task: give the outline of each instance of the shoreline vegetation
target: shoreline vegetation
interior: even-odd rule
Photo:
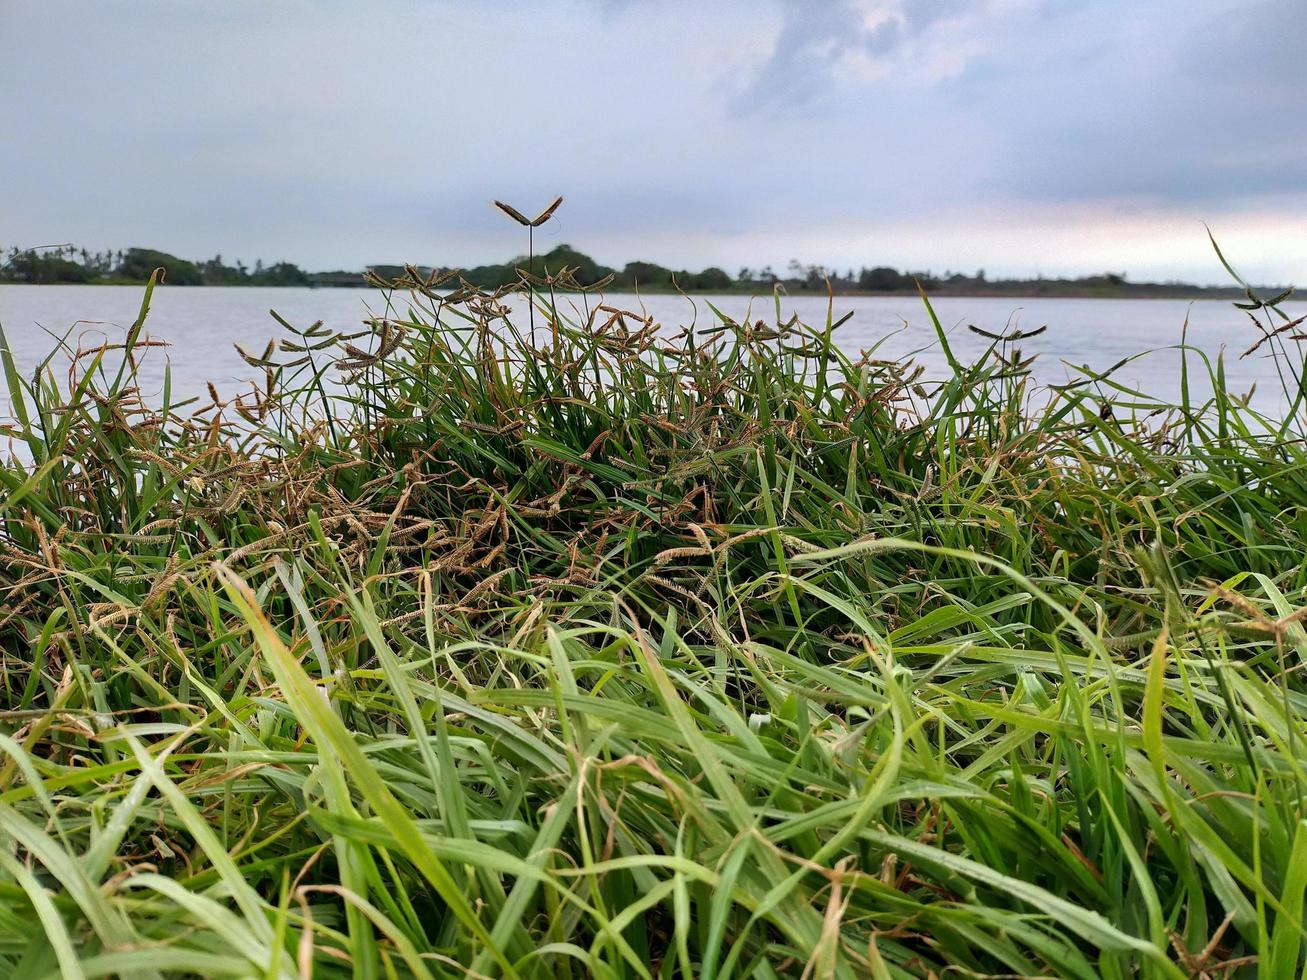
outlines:
[[[917,295],[918,284],[934,296],[987,297],[1230,299],[1242,297],[1242,288],[1173,282],[1130,282],[1124,273],[1110,272],[1076,278],[989,278],[982,269],[970,275],[958,272],[905,271],[883,266],[841,270],[791,261],[785,270],[740,268],[734,276],[715,266],[698,272],[675,270],[647,261],[629,262],[622,269],[609,268],[564,243],[541,255],[518,257],[501,264],[466,267],[418,267],[418,276],[452,286],[462,284],[490,290],[514,285],[522,275],[548,278],[566,270],[578,288],[655,293],[767,293],[779,286],[792,294],[834,292],[838,295]],[[370,288],[376,279],[390,280],[406,274],[404,265],[373,265],[362,271],[308,272],[289,262],[227,264],[221,255],[202,261],[190,261],[153,249],[138,248],[94,253],[68,245],[34,249],[10,248],[0,266],[0,283],[132,285],[143,287],[156,268],[165,270],[159,281],[168,285],[263,286],[326,288]],[[1265,296],[1282,290],[1278,287],[1257,287]]]
[[[1223,360],[1183,347],[1182,397],[1169,405],[1100,374],[1037,390],[1017,332],[998,336],[974,363],[957,361],[924,293],[922,308],[951,367],[941,375],[839,349],[839,322],[733,323],[676,334],[598,297],[588,322],[570,321],[548,290],[585,288],[569,273],[447,293],[414,268],[374,279],[387,311],[350,335],[295,323],[263,352],[241,352],[260,378],[250,391],[147,403],[137,387],[155,275],[124,342],[55,355],[29,372],[0,350],[13,407],[0,474],[0,956],[4,971],[36,976],[699,978],[1024,976],[1166,980],[1300,976],[1307,947],[1307,673],[1307,474],[1300,325],[1240,281],[1251,346],[1280,365],[1288,414],[1267,419],[1225,387]],[[528,322],[509,322],[503,299],[524,290],[535,299]]]

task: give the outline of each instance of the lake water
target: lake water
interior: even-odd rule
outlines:
[[[1102,371],[1127,356],[1154,349],[1113,376],[1150,394],[1170,398],[1179,393],[1178,352],[1164,349],[1178,343],[1187,316],[1189,344],[1214,356],[1225,349],[1230,389],[1243,392],[1257,384],[1256,404],[1265,411],[1280,412],[1283,398],[1273,363],[1261,355],[1238,357],[1259,337],[1246,314],[1225,301],[968,298],[940,298],[933,303],[957,355],[965,361],[989,343],[966,328],[970,323],[992,332],[1048,326],[1042,335],[1020,342],[1023,355],[1039,354],[1034,373],[1042,383],[1065,382],[1069,363]],[[165,362],[171,367],[175,396],[200,394],[209,380],[226,392],[256,373],[235,353],[233,343],[260,354],[269,339],[286,335],[269,314],[271,308],[298,327],[321,320],[331,329],[354,330],[370,315],[385,310],[381,294],[368,290],[230,287],[161,287],[154,294],[146,333],[172,346],[149,353],[142,376],[148,394],[161,388]],[[139,287],[0,285],[0,319],[21,370],[28,371],[53,347],[52,332],[87,346],[121,339],[136,316],[143,293]],[[900,357],[914,352],[931,377],[943,373],[944,361],[922,303],[913,297],[836,297],[835,314],[854,313],[836,335],[843,347],[854,352],[877,345],[877,357]],[[666,326],[712,323],[709,301],[734,318],[775,319],[772,297],[712,296],[608,295],[608,303],[635,310],[644,309]],[[785,317],[793,313],[812,325],[826,322],[826,298],[806,295],[781,298]],[[1307,304],[1287,304],[1291,316],[1307,315]],[[8,414],[6,397],[0,415]]]

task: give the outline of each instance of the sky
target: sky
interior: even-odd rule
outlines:
[[[1307,9],[1303,0],[512,0],[452,3],[445,0],[0,0],[0,246],[72,242],[93,249],[146,245],[192,258],[288,260],[314,270],[388,262],[468,266],[525,252],[525,235],[489,206],[498,197],[532,214],[559,193],[566,203],[537,236],[538,248],[566,242],[613,266],[641,258],[679,267],[784,268],[792,258],[841,270],[866,266],[1050,276],[1117,270],[1132,278],[1225,282],[1202,226],[1205,221],[1247,279],[1289,283],[1307,272]]]

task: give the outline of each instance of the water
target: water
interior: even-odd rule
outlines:
[[[1155,350],[1118,371],[1114,378],[1157,397],[1174,398],[1179,394],[1178,352],[1163,349],[1178,343],[1187,316],[1189,344],[1214,356],[1224,349],[1230,390],[1245,392],[1256,384],[1255,405],[1270,413],[1282,412],[1283,398],[1273,362],[1259,354],[1240,360],[1239,355],[1259,337],[1246,315],[1226,301],[967,298],[940,298],[933,303],[957,356],[966,361],[989,343],[966,328],[970,323],[992,332],[1049,326],[1042,335],[1020,342],[1023,355],[1039,354],[1034,375],[1045,384],[1068,380],[1068,363],[1102,371],[1127,356]],[[146,397],[161,393],[165,366],[170,366],[174,398],[201,394],[210,380],[224,393],[232,393],[258,373],[237,355],[233,343],[258,356],[269,340],[286,334],[268,313],[272,308],[294,325],[306,327],[318,319],[335,330],[356,330],[368,316],[385,312],[381,294],[368,290],[231,287],[162,287],[154,293],[146,334],[172,345],[151,351],[143,362],[142,381]],[[87,347],[121,339],[138,313],[143,290],[137,287],[0,285],[0,320],[24,374],[53,348],[53,337],[71,331],[69,344]],[[913,297],[836,297],[834,314],[854,313],[835,336],[851,352],[878,345],[877,356],[898,357],[915,352],[931,377],[945,373],[945,361],[921,302]],[[611,294],[605,300],[615,306],[646,311],[665,326],[712,323],[709,301],[731,317],[775,320],[772,297],[712,296],[633,295]],[[826,299],[802,294],[781,299],[784,317],[794,313],[811,325],[825,323]],[[1285,309],[1294,317],[1307,314],[1307,304],[1289,304]],[[581,303],[578,296],[560,302]]]

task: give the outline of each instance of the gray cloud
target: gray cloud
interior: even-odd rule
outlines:
[[[852,55],[861,55],[874,60],[886,56],[942,18],[965,6],[956,0],[836,0],[814,3],[803,0],[782,0],[782,25],[768,59],[757,71],[753,80],[736,101],[736,108],[746,111],[778,107],[807,109],[836,86],[836,74],[842,61]]]
[[[1107,3],[1060,14],[1049,33],[1047,22],[1009,36],[1005,45],[979,60],[958,95],[975,111],[991,118],[1002,133],[1006,162],[993,172],[991,185],[997,193],[1026,195],[1042,200],[1146,199],[1199,207],[1307,192],[1307,63],[1300,57],[1307,31],[1298,5],[1282,0],[1245,3],[1166,3],[1120,7]]]

